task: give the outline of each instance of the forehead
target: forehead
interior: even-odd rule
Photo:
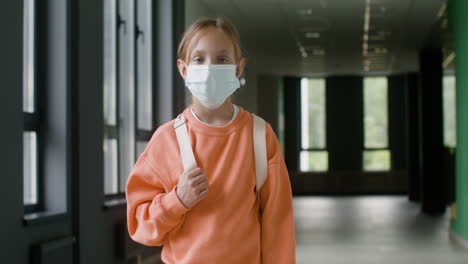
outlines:
[[[190,56],[197,52],[202,52],[206,53],[211,52],[222,52],[234,56],[234,45],[231,39],[221,28],[210,27],[197,33],[192,40],[188,47],[188,55]]]

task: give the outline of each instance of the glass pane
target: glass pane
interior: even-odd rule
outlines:
[[[142,0],[137,2],[137,24],[140,31],[137,41],[137,68],[138,66],[137,73],[138,117],[138,129],[152,130],[152,62],[152,49],[151,10],[151,0]]]
[[[147,141],[137,141],[136,145],[137,151],[136,149],[137,153],[137,157],[139,157],[145,150],[148,143]]]
[[[444,144],[445,146],[454,148],[456,145],[456,95],[455,76],[444,76],[443,81],[443,96],[444,118]]]
[[[390,151],[386,150],[367,150],[369,151],[364,151],[364,154],[363,167],[365,171],[385,171],[390,170],[391,166],[390,153]]]
[[[24,14],[23,35],[24,39],[23,48],[23,111],[31,113],[35,111],[34,99],[35,95],[35,46],[35,28],[34,30],[35,22],[35,0],[24,0]]]
[[[117,42],[116,31],[116,20],[117,16],[116,11],[116,0],[105,0],[104,3],[104,100],[103,108],[104,114],[104,120],[107,125],[116,125],[116,100],[117,96],[116,75],[117,66],[116,49]]]
[[[327,171],[328,169],[328,152],[326,151],[301,151],[300,156],[300,170],[304,172],[311,171],[316,172],[320,172]]]
[[[118,192],[118,143],[116,139],[104,139],[103,151],[104,155],[104,190],[105,194],[113,194]]]
[[[301,112],[302,118],[301,122],[302,126],[302,148],[326,148],[326,116],[325,112],[326,107],[325,102],[325,79],[316,79],[302,78],[301,83]]]
[[[25,205],[30,205],[38,203],[37,182],[37,141],[36,132],[23,132],[23,175],[24,179],[23,184],[23,201]]]
[[[388,147],[388,108],[387,77],[369,77],[364,79],[364,124],[365,148],[384,148]]]
[[[119,137],[119,192],[124,192],[127,178],[131,171],[136,161],[135,146],[136,142],[135,133],[137,127],[136,120],[136,105],[137,99],[135,96],[135,79],[136,73],[135,68],[136,64],[135,53],[135,10],[134,1],[129,1],[119,0],[118,12],[125,24],[120,27],[118,32],[119,36],[119,67],[118,71],[119,85],[118,108],[119,122]]]

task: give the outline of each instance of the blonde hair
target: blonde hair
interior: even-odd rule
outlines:
[[[236,28],[233,23],[226,18],[221,17],[211,18],[202,17],[192,23],[184,33],[181,41],[178,48],[177,54],[178,58],[185,61],[190,54],[188,54],[189,45],[198,41],[206,30],[212,27],[220,29],[230,38],[233,44],[234,48],[236,61],[239,61],[242,57],[242,53],[239,34]]]

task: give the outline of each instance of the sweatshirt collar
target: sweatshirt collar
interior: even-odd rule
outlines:
[[[233,131],[239,128],[247,122],[249,114],[244,108],[237,104],[239,110],[237,115],[234,120],[231,120],[227,125],[223,126],[210,126],[198,120],[191,114],[190,110],[193,105],[194,104],[190,104],[189,106],[184,109],[182,114],[186,118],[188,127],[204,134],[215,135],[224,135]]]

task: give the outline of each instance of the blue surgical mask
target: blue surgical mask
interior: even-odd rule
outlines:
[[[240,86],[239,80],[236,76],[236,65],[232,64],[221,64],[217,65],[211,64],[213,65],[187,65],[187,73],[185,81],[185,85],[190,91],[206,108],[213,109],[217,108],[223,104],[227,98],[229,96],[235,92]]]

